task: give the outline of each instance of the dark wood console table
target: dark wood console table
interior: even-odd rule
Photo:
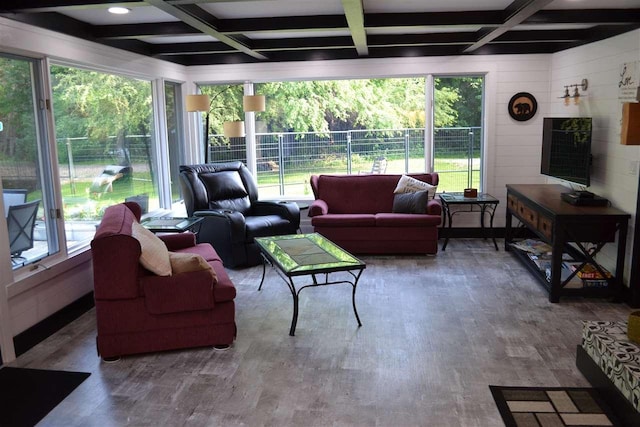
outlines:
[[[511,251],[519,257],[540,280],[543,285],[549,290],[549,302],[558,302],[561,296],[620,297],[622,288],[622,274],[624,270],[625,253],[629,214],[611,207],[596,207],[571,205],[561,199],[561,193],[571,191],[566,187],[559,185],[536,185],[521,184],[507,186],[507,198],[505,244],[505,251]],[[599,288],[564,288],[573,275],[561,281],[562,257],[564,252],[571,254],[576,260],[588,263],[605,273],[594,258],[607,242],[616,242],[617,233],[617,254],[615,276],[608,279],[608,286]],[[511,248],[510,244],[513,240],[512,216],[520,220],[527,228],[552,247],[550,281],[529,258],[525,253]],[[585,249],[584,242],[595,245],[592,251]]]

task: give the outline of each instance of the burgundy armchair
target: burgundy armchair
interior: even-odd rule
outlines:
[[[223,267],[222,262],[210,244],[196,244],[194,233],[170,234],[160,236],[170,251],[183,253],[200,254],[213,269],[214,275],[208,270],[183,272],[166,276],[157,276],[140,265],[141,245],[132,235],[132,224],[140,219],[140,207],[135,203],[129,202],[108,207],[91,244],[94,279],[94,293],[97,323],[97,351],[104,359],[115,358],[122,355],[151,352],[190,347],[209,346],[228,346],[233,342],[236,333],[234,299],[236,294],[235,288]]]

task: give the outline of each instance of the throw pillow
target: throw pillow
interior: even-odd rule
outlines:
[[[430,198],[427,190],[410,193],[405,193],[395,194],[393,203],[392,212],[395,213],[401,213],[422,214],[426,213],[427,202]]]
[[[416,179],[407,175],[403,175],[399,180],[395,190],[394,191],[395,194],[416,192],[426,190],[429,192],[429,198],[432,199],[434,198],[436,193],[437,187],[425,182]]]
[[[171,264],[169,258],[169,252],[164,242],[151,232],[137,222],[132,222],[132,236],[139,241],[141,248],[140,262],[145,268],[154,273],[161,276],[171,276]]]
[[[629,340],[636,343],[640,343],[640,311],[635,311],[630,314],[628,320],[628,329],[627,333]]]
[[[215,272],[210,265],[201,255],[188,253],[169,252],[169,257],[172,270],[172,274],[204,270],[209,270],[214,277],[216,277]]]

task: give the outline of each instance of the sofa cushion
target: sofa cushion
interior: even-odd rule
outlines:
[[[169,252],[169,257],[173,274],[177,274],[194,271],[207,270],[215,277],[215,273],[213,269],[201,255],[192,253],[176,252]]]
[[[404,193],[410,193],[425,190],[429,192],[429,198],[434,199],[437,187],[425,182],[406,175],[402,175],[394,191],[395,194]]]
[[[422,214],[426,213],[426,209],[429,198],[429,192],[425,190],[409,193],[395,194],[392,210],[393,213]]]
[[[141,248],[141,252],[139,260],[142,265],[148,270],[160,276],[170,276],[172,271],[169,256],[169,252],[164,242],[151,232],[135,221],[132,224],[132,235],[140,244]]]
[[[312,225],[315,227],[329,226],[334,227],[370,227],[375,226],[375,214],[328,214],[315,217],[312,218]]]
[[[375,215],[375,222],[377,227],[431,227],[440,225],[441,219],[439,216],[427,215],[405,214],[401,213],[382,213]]]

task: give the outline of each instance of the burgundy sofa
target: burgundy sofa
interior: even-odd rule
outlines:
[[[236,289],[224,269],[221,260],[210,244],[196,244],[193,233],[169,234],[160,236],[170,251],[200,254],[215,271],[216,278],[207,270],[185,272],[168,276],[158,276],[144,268],[139,262],[142,247],[132,235],[132,223],[140,219],[140,207],[135,203],[129,202],[108,207],[91,244],[94,280],[94,290],[97,324],[97,352],[105,359],[131,354],[201,346],[224,346],[232,344],[236,334],[234,299],[236,295]]]
[[[316,200],[311,205],[308,213],[315,231],[321,234],[348,251],[357,254],[392,254],[413,253],[436,254],[438,247],[438,227],[441,222],[442,209],[438,199],[428,201],[425,214],[392,213],[394,198],[394,192],[401,175],[373,175],[311,175],[310,183]],[[409,175],[414,178],[434,185],[438,185],[438,173],[426,173]]]

